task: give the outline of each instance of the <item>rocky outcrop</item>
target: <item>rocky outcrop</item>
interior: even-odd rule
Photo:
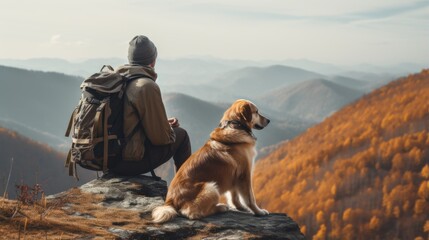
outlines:
[[[247,213],[232,211],[215,215],[199,220],[191,220],[182,217],[178,217],[171,221],[163,224],[154,224],[150,222],[152,208],[163,204],[167,190],[166,181],[156,181],[151,178],[146,176],[132,177],[121,177],[110,175],[106,175],[101,178],[94,180],[80,187],[81,194],[92,195],[97,199],[99,199],[97,205],[102,207],[106,211],[130,211],[138,214],[141,220],[141,226],[132,228],[126,227],[127,221],[122,221],[117,220],[112,226],[105,226],[106,230],[115,236],[120,239],[233,239],[304,239],[303,235],[300,231],[299,226],[289,217],[285,214],[278,214],[276,213],[261,217],[257,217]],[[79,216],[85,218],[95,218],[95,214],[87,213],[83,212],[73,212],[74,216]],[[66,196],[67,192],[50,197],[53,198],[60,198]],[[73,209],[72,203],[65,206],[69,209]]]

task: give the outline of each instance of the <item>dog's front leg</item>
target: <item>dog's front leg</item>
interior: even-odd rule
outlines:
[[[250,173],[247,177],[246,175],[239,184],[239,189],[238,189],[246,205],[253,211],[255,215],[268,215],[269,213],[267,210],[259,208],[256,203],[252,186]]]
[[[235,189],[231,191],[231,200],[234,206],[237,210],[242,211],[248,212],[249,211],[241,202],[239,197],[239,193],[237,189]]]

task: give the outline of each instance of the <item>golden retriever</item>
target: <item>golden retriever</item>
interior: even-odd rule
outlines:
[[[225,111],[218,127],[211,132],[209,140],[182,165],[170,184],[164,205],[155,208],[152,212],[153,223],[160,223],[168,221],[180,214],[190,219],[199,219],[220,212],[224,212],[229,209],[227,205],[219,203],[220,195],[230,192],[231,200],[236,209],[243,211],[249,209],[256,215],[268,215],[268,211],[258,207],[255,201],[251,179],[252,166],[256,153],[255,146],[256,140],[251,129],[262,129],[267,126],[270,120],[259,114],[258,109],[253,103],[247,100],[240,99],[233,103],[231,107]]]

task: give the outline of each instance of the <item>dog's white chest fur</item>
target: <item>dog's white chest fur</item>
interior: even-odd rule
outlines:
[[[251,147],[247,148],[244,152],[244,156],[245,154],[246,158],[249,162],[249,166],[252,167],[255,160],[257,154],[256,147]]]

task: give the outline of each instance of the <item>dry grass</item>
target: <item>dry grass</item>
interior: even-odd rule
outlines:
[[[106,209],[105,207],[98,205],[103,198],[100,196],[81,192],[78,188],[69,190],[63,197],[54,199],[47,199],[43,198],[32,205],[25,205],[15,200],[9,200],[4,198],[0,198],[0,239],[73,239],[88,236],[101,239],[113,239],[117,238],[107,230],[111,227],[118,226],[122,229],[127,230],[137,230],[147,223],[147,220],[141,219],[138,212],[121,209]]]

